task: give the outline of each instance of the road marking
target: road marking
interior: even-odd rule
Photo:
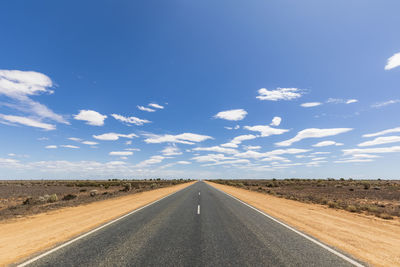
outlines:
[[[193,185],[188,186],[161,198],[146,205],[142,207],[132,211],[105,224],[86,233],[81,235],[54,248],[48,251],[18,265],[16,266],[21,267],[26,266],[52,253],[73,243],[85,237],[106,227],[116,222],[137,212],[158,202],[183,190],[188,188]]]
[[[200,193],[199,191],[199,195],[200,197]]]
[[[332,253],[355,266],[359,267],[363,267],[365,266],[347,256],[333,249],[326,245],[307,235],[284,223],[273,217],[254,207],[235,197],[234,196],[219,189],[211,186],[213,188],[227,195],[243,204],[267,217],[277,223],[296,233],[310,241],[316,244]]]
[[[197,212],[198,216],[200,213],[200,205],[198,205]]]

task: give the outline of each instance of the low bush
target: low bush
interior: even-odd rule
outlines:
[[[62,199],[64,201],[68,201],[76,198],[78,196],[73,194],[67,194],[69,195],[65,195]]]

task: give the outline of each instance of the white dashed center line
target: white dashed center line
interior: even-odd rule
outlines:
[[[198,216],[200,213],[200,205],[198,205],[197,212]]]

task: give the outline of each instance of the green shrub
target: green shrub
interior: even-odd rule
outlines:
[[[50,196],[48,200],[49,203],[53,203],[58,201],[58,197],[57,194],[54,194],[50,195]]]

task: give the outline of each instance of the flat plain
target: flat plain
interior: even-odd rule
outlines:
[[[24,216],[31,215],[66,207],[76,206],[89,203],[126,195],[138,193],[160,188],[181,184],[190,181],[185,179],[169,180],[154,179],[144,180],[127,180],[111,179],[109,180],[6,180],[0,181],[0,221],[15,218],[19,218]]]

